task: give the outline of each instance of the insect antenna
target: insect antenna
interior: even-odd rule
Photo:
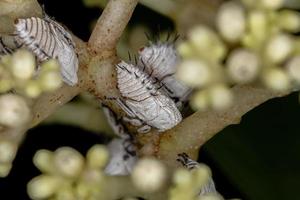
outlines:
[[[146,68],[146,65],[144,61],[142,60],[144,59],[140,59],[141,63],[143,66],[142,72],[143,71],[144,72]]]
[[[175,38],[174,36],[173,43],[175,43],[179,38],[181,36],[177,33],[175,33]]]
[[[151,36],[145,31],[144,33],[148,41],[151,41]]]
[[[133,73],[130,71],[125,67],[118,64],[116,66],[124,71],[124,70],[128,72],[129,74]]]
[[[134,62],[136,66],[138,62],[137,60],[137,56],[135,54],[134,58]]]
[[[131,62],[132,61],[130,51],[128,51],[128,60]]]
[[[158,24],[157,31],[158,32],[155,38],[155,43],[159,42],[161,36],[161,32],[162,33],[160,24]]]
[[[169,29],[167,33],[166,43],[168,43],[171,36],[171,31]]]

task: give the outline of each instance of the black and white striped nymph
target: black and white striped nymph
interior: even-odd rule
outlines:
[[[122,109],[125,111],[128,116],[132,118],[136,118],[140,120],[146,124],[159,130],[160,131],[164,131],[173,127],[179,123],[183,119],[173,100],[159,90],[159,86],[155,80],[150,75],[145,72],[139,67],[132,64],[128,64],[123,61],[116,65],[117,73],[117,85],[122,97],[123,98],[117,101]]]
[[[141,48],[139,51],[139,61],[144,68],[145,65],[145,71],[152,74],[150,75],[155,78],[164,85],[164,92],[176,102],[179,106],[188,99],[190,92],[191,94],[191,89],[184,84],[175,77],[175,74],[177,70],[177,66],[179,62],[179,57],[175,48],[174,41],[168,41],[164,42],[149,43],[151,45]]]
[[[59,24],[55,21],[46,16],[44,19],[36,17],[21,19],[16,20],[15,25],[15,33],[14,33],[16,42],[21,46],[26,48],[34,53],[39,63],[40,63],[51,58],[59,59],[58,60],[61,66],[61,74],[64,82],[71,86],[75,85],[78,81],[77,75],[78,67],[78,60],[77,55],[75,51],[75,46],[71,35]]]

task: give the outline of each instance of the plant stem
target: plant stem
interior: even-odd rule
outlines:
[[[239,124],[241,117],[249,111],[261,104],[270,99],[287,95],[289,92],[276,93],[262,87],[252,86],[247,86],[236,86],[232,88],[232,90],[235,96],[235,101],[232,107],[223,111],[209,111],[203,112],[199,111],[195,113],[187,118],[177,126],[172,129],[167,131],[160,135],[147,134],[148,139],[144,137],[138,141],[144,141],[144,148],[148,148],[147,152],[153,153],[158,158],[164,161],[169,167],[175,167],[179,164],[176,162],[177,154],[180,153],[185,152],[195,157],[200,147],[216,134],[226,127],[232,124]],[[142,153],[146,149],[141,149]]]
[[[103,54],[103,51],[108,51],[114,53],[114,50],[121,35],[131,17],[132,14],[139,0],[110,0],[106,6],[101,16],[98,20],[96,25],[88,42],[92,54],[101,53]]]

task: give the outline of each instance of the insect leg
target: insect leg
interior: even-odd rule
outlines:
[[[127,122],[134,126],[139,126],[143,125],[143,123],[140,119],[136,118],[132,118],[125,116],[122,118],[125,122]]]
[[[143,126],[137,130],[139,134],[140,133],[147,133],[151,130],[151,126],[147,125],[145,125]]]
[[[136,116],[134,112],[127,106],[125,102],[124,102],[120,99],[116,99],[117,104],[119,105],[121,109],[123,109],[124,112],[130,117],[135,118]]]

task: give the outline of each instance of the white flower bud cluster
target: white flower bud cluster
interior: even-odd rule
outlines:
[[[31,118],[31,112],[26,102],[22,97],[15,94],[4,94],[0,96],[0,127],[2,134],[0,138],[0,177],[3,177],[7,176],[11,168],[12,164],[14,158],[16,153],[20,134],[19,133],[21,128],[28,124]]]
[[[37,66],[34,55],[27,50],[21,49],[10,55],[1,56],[0,63],[0,93],[4,93],[12,89],[14,89],[24,95],[31,98],[35,98],[39,96],[42,92],[53,91],[61,86],[62,82],[59,70],[59,63],[55,60],[49,60],[41,64],[41,69],[37,74],[36,70]]]
[[[193,108],[203,110],[210,108],[221,110],[229,107],[232,103],[233,95],[227,86],[225,80],[223,80],[224,69],[222,69],[222,62],[225,57],[227,50],[224,43],[218,35],[212,30],[204,26],[200,26],[192,30],[188,36],[188,41],[181,43],[178,47],[178,51],[184,58],[178,68],[177,77],[189,86],[193,88],[199,88],[200,90],[195,92],[190,103]]]
[[[300,82],[300,39],[292,33],[300,32],[300,16],[297,12],[286,9],[282,9],[284,0],[243,0],[241,1],[225,1],[220,7],[216,17],[216,27],[218,32],[204,26],[198,26],[188,32],[187,40],[180,43],[177,48],[179,53],[183,58],[181,63],[178,68],[177,77],[191,87],[199,90],[194,93],[190,103],[193,108],[203,110],[210,108],[218,110],[228,108],[233,102],[234,96],[229,88],[233,84],[250,84],[255,81],[272,90],[282,92],[299,86]]]
[[[102,184],[105,184],[103,170],[109,158],[107,149],[102,145],[95,145],[88,150],[85,161],[84,157],[79,152],[72,148],[68,147],[63,147],[59,148],[54,152],[46,150],[40,150],[34,155],[33,161],[35,165],[43,174],[34,178],[28,183],[27,190],[31,199],[50,199],[48,198],[57,199],[88,199],[88,197],[93,196],[91,199],[97,199],[97,193]]]

